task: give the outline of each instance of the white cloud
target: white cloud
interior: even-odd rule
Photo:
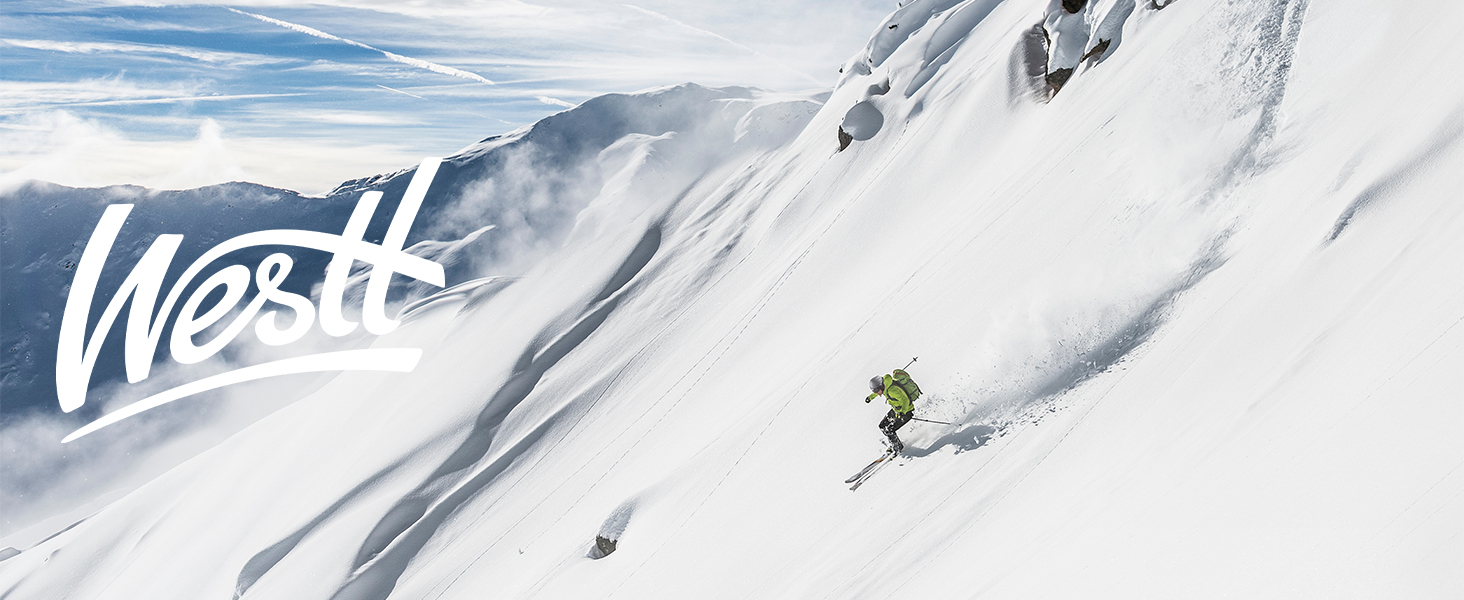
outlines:
[[[269,94],[200,95],[115,100],[55,103],[48,106],[56,108],[65,107],[138,105],[145,104],[173,104],[193,102],[226,101],[253,99],[276,98],[309,95],[304,93],[277,93]]]
[[[301,96],[305,93],[209,94],[202,93],[201,84],[184,82],[140,85],[116,75],[116,77],[70,81],[14,81],[0,80],[0,115],[32,113],[36,111],[68,107],[139,105],[151,104],[177,104],[195,102],[213,102]]]
[[[419,121],[396,114],[378,113],[358,111],[295,110],[284,116],[288,118],[307,122],[326,123],[346,125],[409,125]]]
[[[191,96],[199,95],[200,86],[196,83],[178,82],[163,84],[140,85],[117,76],[107,78],[87,79],[72,81],[24,81],[0,80],[0,113],[15,113],[38,109],[44,109],[59,104],[75,104],[109,102]]]
[[[545,104],[568,108],[572,108],[578,105],[569,102],[546,96],[536,96],[536,99]]]
[[[311,4],[319,6],[361,9],[423,18],[483,16],[493,18],[517,17],[542,15],[547,9],[540,3],[528,3],[517,0],[419,0],[411,2],[402,2],[395,0],[313,0]],[[297,8],[302,4],[296,0],[199,0],[189,4],[231,7],[280,8]],[[114,0],[107,3],[117,5],[144,6],[158,6],[157,2],[150,0]]]
[[[323,194],[344,180],[391,171],[419,160],[419,153],[392,143],[358,144],[347,139],[271,138],[226,138],[226,126],[209,119],[179,119],[198,128],[197,138],[178,140],[137,140],[97,120],[80,118],[68,112],[57,110],[27,115],[0,127],[0,189],[12,187],[33,178],[76,187],[91,187],[127,183],[165,189],[178,189],[241,180],[291,189],[308,194]]]
[[[233,158],[222,136],[222,129],[214,119],[204,119],[200,125],[198,136],[193,142],[186,159],[181,165],[161,179],[156,187],[167,189],[185,189],[230,181],[248,181],[250,176]]]
[[[107,53],[130,54],[158,54],[179,56],[205,62],[238,68],[287,62],[291,59],[252,54],[206,50],[182,46],[105,42],[88,42],[7,38],[0,41],[16,47],[74,54],[103,54]]]
[[[20,120],[19,126],[0,131],[0,166],[7,171],[0,178],[0,189],[6,189],[31,178],[80,187],[105,185],[127,176],[135,177],[135,182],[164,189],[177,189],[247,179],[250,175],[231,159],[218,124],[209,118],[199,121],[199,134],[194,140],[179,142],[151,142],[128,139],[120,132],[93,120],[82,119],[63,111],[52,111]]]

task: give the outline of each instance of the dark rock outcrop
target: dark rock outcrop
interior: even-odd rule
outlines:
[[[603,558],[609,555],[615,551],[617,546],[617,540],[607,538],[598,534],[595,538],[595,546],[591,551],[590,558],[595,559]]]
[[[1052,88],[1054,93],[1060,90],[1065,83],[1070,79],[1074,71],[1072,68],[1065,68],[1049,72],[1046,76],[1046,81]]]

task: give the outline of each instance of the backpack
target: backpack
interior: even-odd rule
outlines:
[[[892,378],[895,384],[899,386],[906,394],[912,403],[918,399],[922,392],[916,383],[910,378],[909,374],[900,369],[895,369],[892,373]]]

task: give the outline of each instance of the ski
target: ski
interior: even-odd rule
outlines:
[[[851,491],[856,491],[863,483],[867,481],[876,473],[886,465],[895,462],[893,459],[898,454],[893,452],[886,455],[870,469],[860,477],[855,480],[850,488]]]
[[[885,453],[854,475],[846,479],[845,483],[853,483],[869,474],[878,466],[894,456],[895,452],[887,450]]]

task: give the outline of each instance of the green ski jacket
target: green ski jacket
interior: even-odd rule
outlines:
[[[896,384],[894,378],[890,375],[883,376],[884,394],[888,403],[897,414],[905,414],[913,412],[914,408],[911,400],[906,392],[901,386]],[[877,392],[869,395],[867,401],[872,400],[882,394]]]

